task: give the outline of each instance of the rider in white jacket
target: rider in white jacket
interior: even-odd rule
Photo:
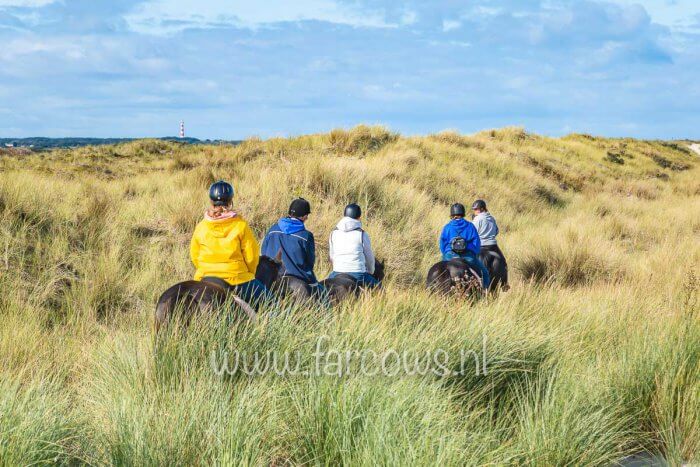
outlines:
[[[373,287],[380,283],[372,276],[375,268],[375,257],[371,247],[370,238],[363,229],[360,221],[361,211],[359,206],[353,203],[345,207],[344,215],[330,235],[329,246],[329,254],[334,269],[329,278],[333,278],[340,273],[351,275],[362,285]]]

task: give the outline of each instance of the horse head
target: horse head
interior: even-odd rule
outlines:
[[[380,282],[384,280],[385,274],[385,263],[379,259],[375,259],[375,267],[374,272],[372,275],[376,280]]]
[[[256,272],[256,278],[268,288],[272,287],[273,283],[281,279],[284,275],[285,270],[281,258],[281,252],[280,251],[274,259],[267,256],[261,256],[258,265]]]

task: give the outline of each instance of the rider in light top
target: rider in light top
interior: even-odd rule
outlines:
[[[485,201],[480,199],[473,202],[472,209],[474,216],[472,222],[477,230],[481,241],[481,247],[495,245],[497,245],[496,236],[500,232],[495,219],[487,209]]]
[[[361,209],[359,205],[353,203],[346,206],[344,210],[344,216],[338,223],[336,227],[331,233],[329,241],[329,253],[333,268],[333,272],[329,275],[329,279],[336,277],[340,273],[347,274],[355,278],[361,286],[375,287],[380,284],[373,275],[375,268],[375,257],[371,247],[370,238],[362,228],[361,219]]]
[[[232,201],[234,193],[233,187],[225,181],[218,181],[210,186],[209,194],[212,206],[205,212],[203,220],[199,222],[194,231],[190,245],[190,257],[196,269],[194,280],[201,280],[207,276],[221,279],[231,286],[233,292],[247,302],[256,306],[260,298],[267,292],[265,286],[254,277],[259,259],[260,250],[255,237],[247,222],[232,209]]]
[[[501,279],[504,285],[508,284],[507,275],[507,264],[504,256],[497,243],[496,237],[499,233],[499,229],[495,219],[488,210],[484,200],[478,199],[472,205],[472,209],[474,216],[472,221],[478,232],[481,242],[480,254],[484,254],[493,253],[497,255],[504,265],[505,276]]]
[[[488,289],[490,282],[490,277],[488,271],[479,258],[481,243],[478,233],[474,225],[470,222],[464,219],[466,212],[464,205],[455,202],[450,209],[450,214],[451,220],[443,228],[440,238],[440,250],[445,261],[456,258],[461,258],[481,273],[484,288]]]

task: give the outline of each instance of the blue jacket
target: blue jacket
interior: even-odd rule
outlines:
[[[459,236],[465,239],[467,245],[467,249],[477,255],[480,253],[481,243],[479,235],[474,225],[463,218],[460,218],[452,220],[444,226],[440,238],[440,250],[443,255],[451,250],[450,245],[452,239]]]
[[[274,259],[280,251],[282,261],[288,275],[297,277],[312,285],[318,282],[313,271],[315,260],[315,246],[313,234],[305,229],[304,223],[298,219],[286,217],[281,219],[268,230],[262,245],[261,254]]]

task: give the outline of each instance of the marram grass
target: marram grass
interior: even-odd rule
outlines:
[[[193,465],[613,465],[631,453],[650,452],[675,464],[700,462],[700,332],[698,302],[700,251],[700,160],[681,143],[596,138],[584,135],[545,139],[513,127],[466,136],[451,132],[407,139],[376,126],[292,138],[250,139],[238,146],[189,146],[152,141],[1,157],[0,170],[0,464]],[[384,290],[330,310],[291,303],[265,309],[259,324],[227,323],[225,313],[195,322],[186,332],[171,329],[156,338],[151,330],[155,299],[169,285],[192,276],[188,255],[189,235],[205,209],[207,184],[222,177],[234,182],[237,208],[259,235],[284,212],[291,198],[304,195],[314,206],[308,227],[316,234],[319,276],[329,272],[326,238],[347,201],[363,204],[364,225],[389,273]],[[502,229],[499,241],[508,258],[513,289],[476,305],[429,295],[422,289],[425,272],[438,258],[437,237],[450,203],[486,198]],[[215,373],[211,357],[242,355],[249,366],[254,355],[286,354],[293,357],[297,374]],[[366,375],[354,355],[388,355],[382,374]],[[414,360],[430,354],[429,370],[444,368],[458,373],[407,372],[399,354]],[[313,374],[319,361],[335,363],[332,374]],[[440,359],[464,355],[463,361]]]

